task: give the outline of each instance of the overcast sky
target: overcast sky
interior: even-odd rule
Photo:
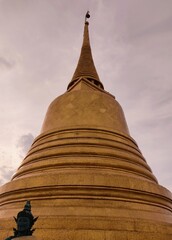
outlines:
[[[0,124],[0,185],[10,180],[12,175],[20,164],[34,138],[39,135],[42,123],[49,104],[56,97],[64,93],[76,67],[80,52],[82,41],[85,14],[88,9],[91,15],[89,29],[93,56],[97,71],[106,90],[115,95],[118,102],[122,105],[131,134],[138,144],[149,165],[152,169],[160,184],[172,190],[172,86],[172,0],[66,0],[0,0]]]

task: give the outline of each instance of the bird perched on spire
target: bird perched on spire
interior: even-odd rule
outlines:
[[[90,14],[88,10],[85,16],[85,23],[86,23],[88,18],[90,18]]]

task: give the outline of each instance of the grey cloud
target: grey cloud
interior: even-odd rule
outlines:
[[[3,67],[10,69],[14,66],[14,62],[8,60],[3,57],[0,57],[0,68],[5,68]]]
[[[21,156],[22,157],[27,153],[34,139],[34,136],[30,133],[23,135],[19,138],[17,145],[17,146],[20,150]]]
[[[158,101],[156,103],[157,106],[165,105],[169,103],[171,103],[172,106],[172,89],[170,89],[170,90],[165,92],[167,93],[160,97],[162,98]]]
[[[161,34],[163,33],[172,31],[171,24],[172,20],[172,16],[171,16],[167,18],[166,19],[159,22],[155,24],[153,24],[146,28],[141,31],[138,31],[133,34],[130,38],[130,40],[141,38],[148,36],[157,34]]]
[[[170,125],[171,127],[172,119],[172,115],[171,117],[165,116],[159,116],[161,117],[157,117],[156,122],[154,116],[151,121],[150,119],[146,120],[145,119],[140,123],[139,124],[143,127],[144,125],[144,129],[148,129],[147,130],[152,132],[152,133],[158,129],[162,129],[163,127],[163,131],[168,131],[169,127]],[[161,135],[163,135],[162,132]]]

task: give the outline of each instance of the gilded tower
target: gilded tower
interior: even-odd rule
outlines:
[[[83,43],[77,67],[65,93],[54,100],[49,107],[40,134],[34,141],[28,153],[10,182],[0,188],[0,240],[3,240],[12,234],[12,229],[15,224],[12,218],[20,211],[27,200],[31,201],[33,214],[39,217],[35,225],[36,230],[33,234],[34,239],[49,240],[60,240],[64,239],[73,240],[172,240],[172,195],[166,188],[160,186],[134,140],[130,135],[123,111],[120,105],[112,95],[104,90],[103,84],[100,80],[93,61],[90,44],[88,28],[90,24],[85,20]],[[26,238],[21,236],[21,240]]]

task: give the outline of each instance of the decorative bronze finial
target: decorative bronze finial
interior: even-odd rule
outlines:
[[[85,21],[83,38],[83,42],[79,59],[78,63],[71,81],[70,82],[67,89],[69,89],[81,78],[82,78],[86,79],[102,89],[104,89],[103,85],[100,81],[98,74],[95,67],[92,55],[89,37],[89,24],[87,20],[89,17],[90,19],[90,14],[88,10],[85,16]]]
[[[24,207],[24,211],[31,213],[31,206],[30,201],[26,201],[26,203]]]
[[[17,225],[17,229],[13,228],[14,234],[14,236],[11,236],[6,239],[6,240],[10,240],[17,237],[24,236],[31,236],[35,229],[32,229],[32,228],[34,224],[38,218],[39,217],[34,218],[31,211],[31,206],[30,201],[26,201],[26,203],[23,210],[21,211],[17,214],[17,219],[15,216],[14,218]]]
[[[87,21],[88,18],[90,18],[90,14],[88,10],[85,16],[85,23],[89,23]]]

